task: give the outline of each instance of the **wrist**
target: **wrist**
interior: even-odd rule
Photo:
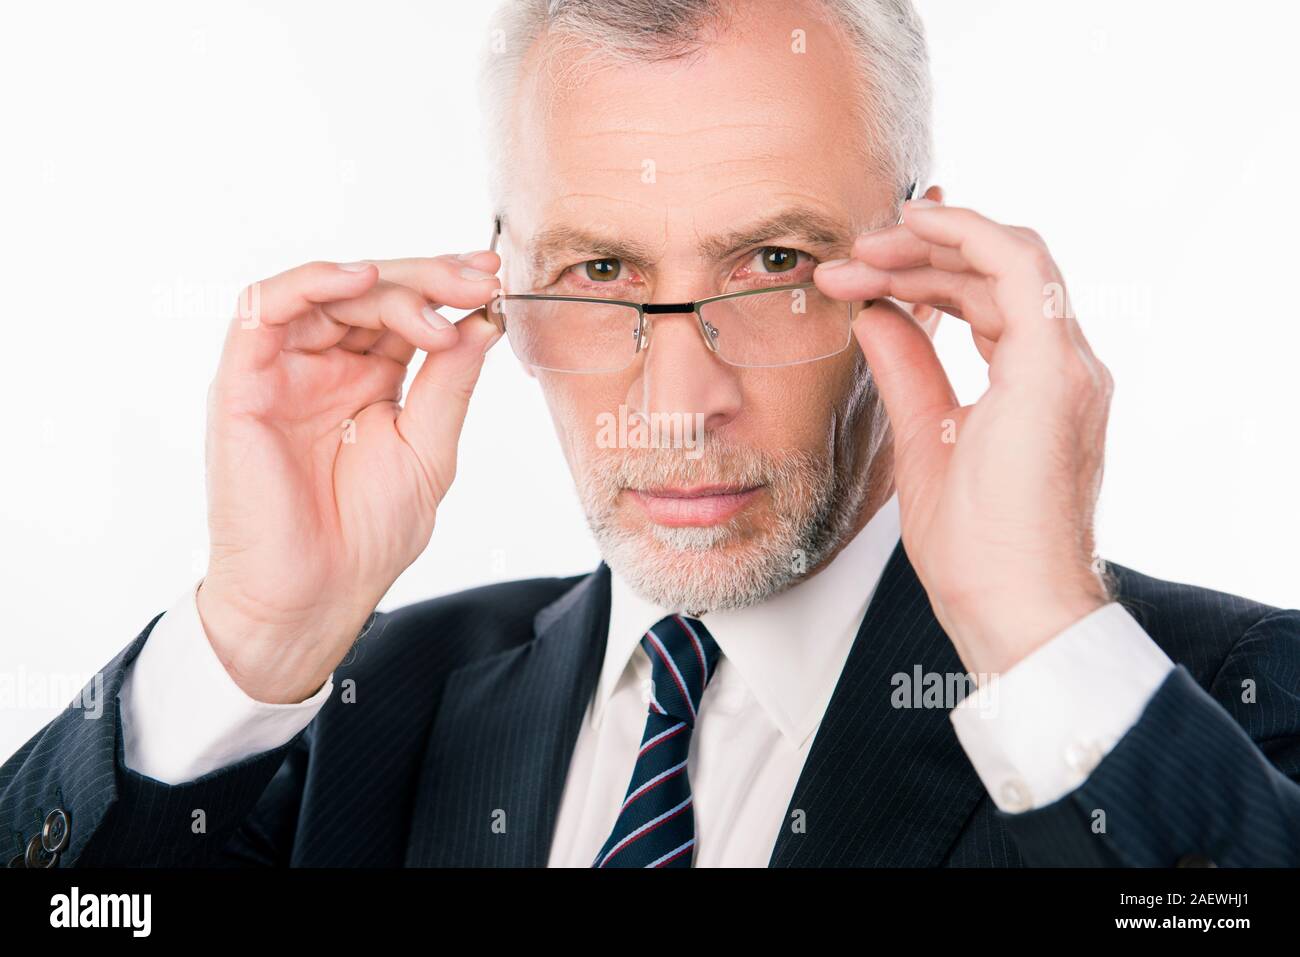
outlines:
[[[370,611],[318,610],[309,618],[250,613],[217,586],[205,581],[200,584],[196,597],[197,610],[206,638],[224,669],[241,690],[256,701],[271,704],[299,703],[314,695],[322,687],[368,621]]]
[[[1113,599],[1099,579],[1085,579],[1071,586],[1020,589],[1003,595],[984,595],[981,600],[937,603],[936,612],[967,670],[979,676],[1005,673],[1034,651],[1071,626],[1109,603]]]

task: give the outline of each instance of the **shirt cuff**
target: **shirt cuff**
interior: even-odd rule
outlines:
[[[119,693],[126,767],[166,784],[178,784],[287,743],[311,721],[332,692],[332,674],[315,694],[300,703],[276,704],[258,701],[245,693],[226,671],[209,642],[197,610],[196,595],[199,582],[157,621],[126,675]]]
[[[1174,664],[1123,606],[1114,601],[1090,613],[1000,675],[993,676],[951,710],[950,717],[960,743],[998,808],[1010,814],[1047,806],[1079,786],[1138,719]]]

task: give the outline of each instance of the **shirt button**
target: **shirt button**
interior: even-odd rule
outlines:
[[[1068,767],[1079,775],[1085,777],[1090,774],[1100,761],[1100,749],[1093,742],[1074,742],[1065,751],[1065,761]]]
[[[1001,803],[1008,812],[1020,812],[1029,808],[1032,802],[1028,787],[1023,781],[1017,778],[1007,780],[1001,787],[1000,791]]]

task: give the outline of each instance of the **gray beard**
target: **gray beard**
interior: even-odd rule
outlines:
[[[883,440],[883,412],[874,401],[874,387],[851,398],[859,413],[871,408],[877,414],[866,461],[859,463],[850,445],[840,442],[834,455],[818,456],[805,452],[773,454],[708,442],[700,459],[690,460],[674,449],[631,449],[593,465],[579,485],[587,520],[606,563],[644,599],[666,609],[694,614],[747,607],[760,603],[803,579],[851,537],[869,490],[870,466]],[[672,484],[686,485],[714,481],[766,486],[772,497],[773,526],[757,536],[741,541],[736,520],[709,527],[667,527],[650,524],[649,531],[631,531],[617,524],[614,503],[620,489]]]

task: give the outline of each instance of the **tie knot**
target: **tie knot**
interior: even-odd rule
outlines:
[[[671,615],[656,623],[644,636],[641,643],[651,661],[653,687],[649,706],[651,710],[671,716],[693,727],[704,690],[715,671],[720,657],[720,648],[700,620],[679,615]]]

